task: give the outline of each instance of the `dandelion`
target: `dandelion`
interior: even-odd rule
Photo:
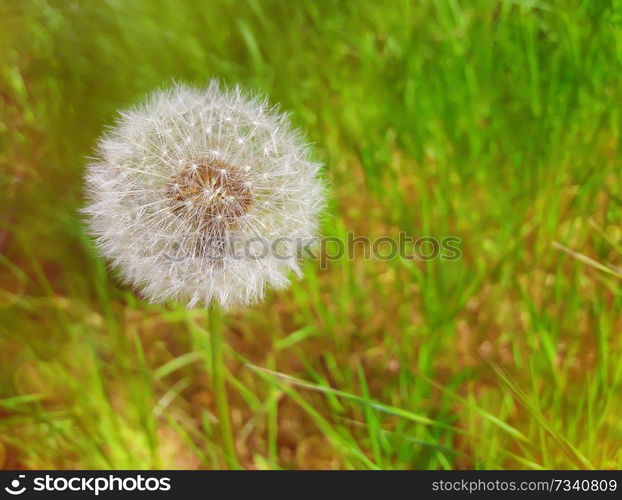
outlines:
[[[91,231],[101,252],[146,299],[156,303],[172,299],[190,307],[205,306],[215,302],[226,308],[251,304],[261,299],[268,288],[281,288],[287,284],[290,272],[299,273],[298,250],[313,240],[317,228],[318,214],[323,204],[323,188],[318,176],[320,165],[309,160],[309,150],[298,132],[290,126],[288,118],[257,97],[245,95],[240,89],[222,90],[215,81],[203,90],[178,85],[168,91],[156,92],[141,105],[123,112],[117,124],[100,139],[96,160],[89,165],[86,178],[88,205],[84,210]]]
[[[300,134],[292,128],[287,117],[258,97],[246,95],[238,88],[224,90],[214,81],[204,90],[177,85],[170,90],[156,92],[141,105],[122,112],[118,122],[100,139],[96,158],[88,167],[86,182],[88,203],[83,212],[87,215],[89,228],[101,252],[144,297],[152,302],[177,301],[191,307],[208,305],[214,390],[224,449],[230,466],[237,466],[224,383],[224,365],[222,354],[221,309],[247,305],[260,300],[268,288],[281,288],[287,284],[291,272],[300,273],[298,251],[314,239],[324,198],[324,188],[318,176],[320,165],[309,160],[309,151]]]

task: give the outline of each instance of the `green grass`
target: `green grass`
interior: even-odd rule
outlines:
[[[0,13],[0,468],[221,468],[238,462],[244,468],[622,468],[622,282],[622,173],[620,160],[622,84],[622,2],[618,0],[492,0],[346,1],[1,0]],[[325,235],[396,236],[401,230],[415,236],[460,236],[462,257],[459,261],[339,260],[322,270],[316,261],[307,263],[304,278],[258,306],[224,317],[224,376],[236,456],[226,453],[218,415],[206,311],[148,305],[122,286],[94,249],[79,219],[84,168],[99,133],[114,120],[116,110],[175,80],[203,84],[213,77],[258,90],[286,109],[316,145],[317,158],[325,163],[331,198],[323,229]]]

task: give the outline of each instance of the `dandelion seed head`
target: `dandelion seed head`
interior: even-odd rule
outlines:
[[[308,147],[286,117],[257,97],[244,94],[238,87],[228,91],[212,81],[206,89],[199,89],[178,85],[167,91],[154,92],[144,103],[121,113],[118,121],[99,141],[96,160],[88,166],[86,178],[88,226],[101,252],[144,297],[155,303],[175,299],[190,307],[207,305],[214,301],[226,308],[250,304],[261,299],[268,288],[280,288],[287,285],[291,271],[298,273],[297,250],[316,235],[319,215],[324,203],[324,187],[319,177],[320,165],[310,160]],[[278,255],[262,252],[259,259],[244,251],[252,241],[262,241],[269,245],[278,239]]]

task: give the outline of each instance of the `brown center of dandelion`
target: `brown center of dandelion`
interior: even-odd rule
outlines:
[[[196,158],[184,163],[179,173],[174,176],[166,186],[167,194],[171,202],[172,211],[177,215],[186,219],[198,230],[209,236],[218,237],[223,235],[226,229],[235,223],[242,216],[248,212],[252,204],[252,198],[249,185],[241,171],[237,168],[219,159],[211,158]]]

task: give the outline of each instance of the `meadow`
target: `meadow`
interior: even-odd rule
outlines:
[[[292,0],[0,0],[0,468],[175,469],[459,469],[622,468],[622,171],[620,167],[622,91],[622,0]],[[373,238],[399,235],[460,238],[461,257],[456,260],[345,258],[326,263],[306,262],[304,277],[260,304],[224,317],[226,380],[231,432],[218,421],[210,360],[210,334],[205,310],[147,303],[122,283],[97,252],[78,212],[84,203],[83,175],[99,134],[115,121],[116,111],[175,81],[204,85],[212,78],[254,89],[282,108],[315,146],[315,159],[324,163],[330,198],[321,229],[325,236],[345,238],[348,232]],[[235,456],[223,452],[228,433],[235,445]]]

